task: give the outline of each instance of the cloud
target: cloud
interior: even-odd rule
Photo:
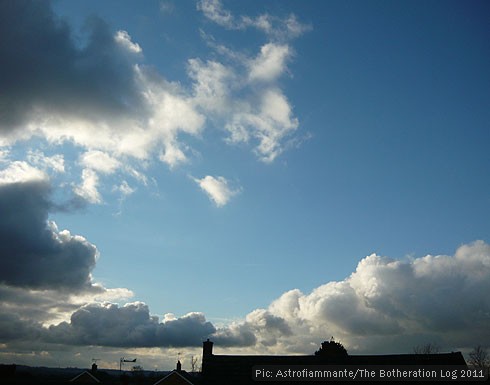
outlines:
[[[200,347],[206,338],[211,338],[224,346],[249,346],[255,343],[255,335],[242,327],[216,329],[211,322],[207,321],[204,315],[198,312],[192,312],[178,318],[172,313],[165,314],[161,322],[158,317],[150,315],[148,306],[141,302],[128,303],[123,306],[107,302],[84,304],[72,313],[69,322],[65,321],[47,327],[36,321],[22,317],[15,313],[10,311],[3,313],[0,317],[0,341],[4,342],[23,341],[28,341],[32,344],[39,342],[72,346],[96,346],[133,348],[152,347]]]
[[[270,81],[274,80],[285,71],[285,62],[290,54],[290,48],[286,45],[278,45],[271,43],[269,43],[262,46],[260,53],[250,64],[250,72],[249,77],[251,80]]]
[[[275,350],[283,348],[291,351],[301,346],[303,351],[313,344],[333,335],[344,343],[351,352],[387,353],[400,352],[410,352],[415,345],[435,341],[444,349],[455,349],[473,346],[490,337],[488,326],[490,322],[490,300],[487,294],[490,289],[490,245],[481,241],[459,247],[454,256],[427,256],[407,261],[399,261],[373,254],[360,261],[355,272],[343,281],[326,283],[306,295],[296,289],[287,292],[271,303],[268,309],[259,309],[248,315],[245,324],[251,324],[256,330],[255,334],[259,341],[268,338],[271,329],[263,319],[264,315],[274,316],[279,325],[286,325],[290,333],[283,333],[276,338]]]
[[[99,19],[93,18],[87,24],[89,39],[84,47],[76,47],[67,24],[56,18],[47,2],[39,2],[22,0],[14,2],[1,2],[1,12],[0,33],[5,44],[1,45],[0,54],[4,59],[0,79],[3,86],[0,95],[0,107],[2,111],[0,122],[1,130],[7,134],[13,130],[18,130],[34,120],[42,121],[49,115],[88,117],[94,120],[106,114],[120,114],[125,115],[141,106],[138,88],[132,75],[132,63],[126,56],[128,45],[119,44],[111,34],[106,24]]]
[[[227,10],[223,9],[221,1],[217,0],[204,0],[198,2],[197,5],[198,9],[203,12],[203,13],[207,18],[221,26],[228,28],[240,28],[237,23],[233,15]]]
[[[270,41],[262,46],[256,57],[250,57],[216,42],[214,37],[202,33],[204,38],[213,49],[223,57],[223,63],[216,60],[204,62],[194,59],[189,60],[188,70],[189,76],[195,80],[194,87],[196,104],[217,119],[219,125],[224,126],[229,135],[226,142],[230,144],[252,143],[256,154],[262,162],[271,163],[284,151],[290,138],[299,126],[298,119],[294,117],[290,102],[277,83],[278,79],[287,72],[286,62],[292,57],[293,50],[287,42],[312,28],[297,21],[296,16],[292,14],[285,18],[274,17],[266,13],[253,18],[248,16],[236,16],[224,8],[220,0],[203,0],[198,3],[198,8],[206,18],[227,29],[246,29],[252,27],[264,32]]]
[[[58,230],[55,223],[48,220],[48,213],[52,205],[49,199],[50,187],[47,181],[34,180],[18,183],[2,184],[0,188],[0,252],[2,256],[2,268],[0,274],[0,282],[9,285],[35,289],[48,288],[56,288],[73,291],[77,291],[91,287],[92,283],[90,274],[95,265],[98,253],[96,247],[81,236],[73,235],[67,230]]]
[[[44,173],[65,174],[65,178],[77,179],[64,184],[73,186],[74,193],[86,203],[98,204],[104,201],[101,193],[109,175],[118,172],[117,178],[132,176],[146,185],[145,169],[155,158],[172,168],[191,163],[192,154],[199,153],[189,144],[188,137],[204,138],[205,129],[216,128],[226,137],[223,143],[251,145],[259,160],[268,163],[273,162],[287,147],[299,125],[289,100],[276,82],[288,70],[286,65],[293,52],[287,41],[307,30],[293,15],[279,18],[264,14],[257,17],[235,16],[223,8],[220,1],[201,1],[198,6],[205,16],[228,28],[256,28],[265,32],[269,40],[253,56],[216,44],[212,47],[219,55],[213,54],[213,59],[190,58],[187,63],[187,74],[191,82],[170,82],[154,68],[144,64],[143,48],[123,29],[112,31],[104,21],[94,16],[87,20],[81,36],[77,36],[67,23],[55,15],[49,2],[21,1],[0,3],[0,35],[5,43],[0,45],[0,54],[4,59],[0,75],[0,148],[1,159],[16,168],[32,166]],[[40,139],[51,156],[39,151],[31,151],[22,159],[11,161],[6,147],[34,144]],[[72,163],[72,150],[79,152],[77,162]],[[161,2],[163,13],[170,2]]]
[[[215,61],[209,61],[205,63],[196,59],[190,60],[188,64],[188,74],[194,81],[194,100],[197,106],[215,119],[217,125],[224,126],[225,130],[229,135],[225,142],[231,144],[247,143],[252,142],[254,146],[254,151],[260,160],[266,163],[272,162],[285,150],[285,143],[299,127],[299,120],[294,117],[290,103],[280,88],[275,85],[275,81],[286,71],[285,63],[290,54],[290,48],[286,45],[277,45],[269,43],[261,47],[261,51],[254,59],[239,58],[247,63],[244,71],[240,71],[235,67]]]
[[[8,145],[40,135],[53,145],[71,142],[90,151],[101,151],[115,159],[126,155],[140,160],[149,158],[154,152],[161,153],[160,159],[173,167],[186,160],[185,147],[178,140],[180,132],[196,136],[202,129],[205,118],[195,111],[192,102],[179,85],[167,82],[153,70],[140,64],[142,48],[132,40],[128,32],[120,30],[113,33],[103,21],[94,17],[87,21],[86,29],[88,33],[86,45],[76,44],[69,26],[54,15],[48,2],[22,1],[9,3],[2,2],[0,35],[5,42],[0,48],[0,55],[5,58],[0,77],[3,86],[0,95],[0,126],[1,134],[0,145]]]
[[[173,2],[169,1],[161,1],[160,4],[160,11],[164,14],[172,14],[175,10],[175,6]]]
[[[28,153],[27,158],[28,161],[35,166],[42,168],[44,170],[48,170],[46,169],[52,170],[57,173],[65,173],[65,166],[64,157],[62,154],[58,154],[51,156],[47,156],[42,152],[37,150],[37,151],[30,150]]]
[[[122,288],[108,289],[93,281],[92,273],[99,255],[96,247],[82,236],[72,234],[67,230],[59,230],[54,221],[49,220],[49,214],[63,206],[52,201],[52,187],[46,174],[22,162],[14,162],[6,169],[0,172],[0,255],[2,266],[0,273],[0,307],[2,330],[0,337],[3,341],[11,339],[28,340],[41,337],[43,330],[42,326],[62,321],[80,307],[88,302],[126,299],[132,297],[132,292]]]
[[[194,80],[193,88],[194,92],[194,99],[195,103],[205,110],[214,113],[226,114],[230,107],[229,102],[234,84],[236,75],[232,69],[216,61],[207,61],[205,63],[198,59],[190,59],[188,62],[188,74],[190,78]]]
[[[244,109],[240,112],[235,113],[232,120],[227,123],[225,128],[230,134],[228,141],[232,143],[247,142],[251,136],[258,142],[254,150],[260,160],[266,163],[273,162],[284,150],[283,142],[289,136],[298,128],[299,124],[298,120],[292,116],[291,108],[287,99],[279,89],[269,88],[262,94],[258,105],[248,111]]]
[[[217,207],[221,207],[227,204],[231,198],[235,195],[240,192],[240,189],[231,189],[228,184],[228,182],[225,178],[221,176],[215,177],[208,175],[201,179],[193,179],[216,205]]]
[[[80,162],[84,167],[89,168],[95,171],[106,174],[111,174],[115,171],[121,166],[121,162],[107,154],[101,151],[95,150],[84,152],[81,157]]]
[[[47,181],[48,177],[47,174],[23,161],[15,161],[10,163],[6,169],[0,170],[0,186],[5,185],[16,183],[43,182]]]
[[[233,348],[242,347],[253,347],[256,345],[257,341],[253,328],[251,328],[249,324],[243,323],[235,323],[219,329],[211,336],[213,341],[217,346],[224,347],[235,347]]]
[[[23,320],[14,314],[4,313],[0,313],[0,341],[5,341],[26,340],[35,341],[39,339],[43,331],[42,326],[38,323],[31,320]]]
[[[158,317],[151,316],[147,305],[140,302],[126,304],[121,307],[117,305],[108,303],[102,304],[91,304],[84,306],[72,314],[70,322],[64,322],[58,325],[50,327],[46,334],[46,339],[51,342],[62,343],[73,345],[94,345],[124,347],[200,346],[204,337],[210,336],[216,330],[212,324],[206,320],[202,313],[190,313],[178,318],[168,313],[162,322],[158,322]]]
[[[141,53],[142,51],[141,47],[136,43],[132,42],[131,38],[127,31],[122,30],[118,30],[120,31],[117,31],[114,38],[116,42],[122,46],[128,51],[132,53]]]
[[[242,321],[216,328],[203,314],[194,312],[178,317],[170,313],[164,315],[162,321],[151,315],[148,306],[140,301],[122,306],[110,303],[86,303],[79,306],[61,299],[58,312],[65,314],[71,310],[71,319],[49,327],[30,320],[35,319],[35,303],[41,310],[40,315],[47,319],[46,309],[55,304],[56,296],[62,297],[62,293],[36,297],[19,287],[0,286],[1,303],[18,303],[18,308],[2,306],[0,342],[27,341],[79,346],[84,345],[118,347],[198,347],[204,339],[209,338],[222,348],[249,349],[244,352],[279,353],[313,353],[321,341],[333,335],[345,345],[350,353],[408,353],[417,345],[434,341],[444,350],[456,350],[469,348],[489,338],[490,301],[487,294],[490,287],[490,245],[478,241],[460,247],[453,256],[428,256],[404,261],[394,260],[373,254],[362,259],[353,273],[342,281],[326,283],[306,294],[297,289],[289,290],[271,303],[267,309],[257,309],[248,314]]]
[[[99,178],[96,172],[91,169],[84,169],[82,172],[82,183],[74,188],[74,191],[76,195],[87,202],[95,204],[102,203],[102,198],[97,188],[99,182]]]
[[[224,8],[220,0],[202,0],[198,2],[197,7],[203,13],[205,17],[217,24],[225,28],[233,30],[241,30],[249,28],[254,28],[265,33],[269,38],[273,38],[278,40],[282,40],[295,38],[310,30],[311,26],[299,22],[294,14],[292,14],[285,18],[276,17],[266,13],[253,17],[243,15],[236,17],[229,11]]]
[[[134,193],[136,190],[130,186],[129,185],[127,182],[128,181],[123,180],[121,184],[118,186],[114,186],[113,190],[116,191],[120,192],[123,197],[126,197]]]

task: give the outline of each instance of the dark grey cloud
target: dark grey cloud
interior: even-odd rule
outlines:
[[[49,198],[50,192],[50,185],[44,181],[16,183],[0,185],[0,259],[2,268],[0,270],[0,283],[11,286],[35,289],[60,289],[72,291],[91,290],[96,292],[97,288],[92,285],[90,273],[95,266],[97,253],[96,247],[80,236],[73,236],[67,231],[58,231],[54,223],[48,221],[48,215],[51,205]]]
[[[96,119],[100,113],[127,114],[141,107],[140,97],[133,75],[134,55],[115,41],[113,34],[103,21],[95,17],[87,21],[85,29],[87,43],[82,46],[77,45],[68,24],[55,16],[48,1],[18,0],[0,2],[0,55],[2,59],[0,73],[0,131],[9,132],[27,122],[36,109],[61,115],[79,116],[85,119]]]
[[[216,329],[214,325],[206,319],[202,313],[190,313],[180,317],[166,315],[161,323],[156,316],[150,315],[148,306],[140,301],[122,306],[110,303],[93,303],[82,306],[72,313],[70,321],[45,327],[32,317],[32,311],[24,311],[18,308],[12,307],[5,303],[0,307],[1,312],[0,321],[0,341],[19,343],[29,341],[33,343],[45,343],[61,345],[84,346],[127,347],[135,348],[148,347],[200,347],[204,339],[211,338],[222,347],[237,346],[250,346],[256,343],[255,335],[248,325],[240,325],[230,328]]]
[[[233,325],[230,327],[225,327],[220,329],[212,336],[212,340],[217,344],[215,345],[222,347],[253,346],[256,344],[257,340],[253,330],[248,324],[240,324],[238,325]]]
[[[21,287],[14,287],[0,284],[0,313],[7,314],[11,314],[27,320],[34,320],[38,322],[49,322],[59,314],[71,314],[80,307],[80,304],[73,303],[70,299],[71,293],[66,291],[48,290],[33,290]]]
[[[0,315],[0,341],[6,342],[10,341],[21,340],[35,341],[41,338],[44,331],[41,325],[37,321],[21,319],[18,315],[10,313],[2,312]]]
[[[131,303],[121,307],[115,304],[90,304],[83,307],[72,314],[70,322],[63,322],[58,325],[49,327],[45,338],[50,342],[74,345],[93,345],[117,347],[167,347],[200,346],[204,338],[211,336],[216,330],[212,323],[208,322],[202,313],[191,313],[179,318],[165,319],[160,323],[157,317],[151,316],[147,305],[143,303]]]

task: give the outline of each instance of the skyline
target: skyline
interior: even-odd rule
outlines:
[[[408,353],[417,345],[434,342],[444,350],[470,351],[476,344],[490,344],[490,223],[489,186],[490,98],[488,5],[485,1],[378,2],[219,1],[113,1],[41,2],[29,1],[1,2],[0,17],[0,237],[2,265],[0,276],[0,362],[82,365],[95,355],[108,365],[123,355],[140,356],[146,368],[172,368],[178,351],[185,361],[199,353],[202,340],[213,339],[217,351],[239,353],[314,353],[320,342],[333,336],[352,353]]]

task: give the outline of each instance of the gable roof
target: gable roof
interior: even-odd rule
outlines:
[[[101,381],[94,376],[89,372],[88,371],[84,371],[70,380],[70,382],[82,381],[86,382],[90,382],[101,383]]]
[[[163,385],[167,382],[175,378],[178,382],[180,379],[180,383],[185,384],[189,384],[193,385],[195,384],[192,380],[191,382],[191,377],[187,372],[183,371],[178,371],[174,370],[171,372],[166,376],[154,383],[154,385]]]

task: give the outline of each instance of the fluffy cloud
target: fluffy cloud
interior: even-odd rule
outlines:
[[[228,29],[255,28],[265,33],[270,41],[258,49],[258,54],[250,56],[218,44],[210,44],[218,54],[213,60],[189,59],[186,66],[190,84],[167,81],[157,70],[145,65],[142,47],[131,39],[129,31],[121,30],[113,32],[103,20],[93,17],[87,21],[83,39],[77,39],[69,25],[54,14],[49,2],[21,1],[0,3],[0,35],[5,43],[0,45],[0,54],[4,59],[0,79],[2,90],[0,94],[0,147],[20,145],[40,137],[48,146],[60,148],[50,157],[39,151],[32,151],[18,162],[28,162],[42,171],[69,174],[82,166],[83,170],[76,174],[77,182],[69,182],[77,196],[87,203],[100,203],[104,200],[100,191],[108,176],[116,173],[129,175],[146,184],[144,172],[150,162],[157,159],[172,168],[189,163],[191,154],[197,153],[185,139],[189,136],[201,138],[205,128],[213,126],[228,136],[223,143],[251,145],[255,154],[262,162],[272,162],[283,152],[299,125],[288,99],[276,81],[288,71],[286,65],[293,53],[288,41],[309,29],[297,21],[294,15],[280,18],[265,14],[256,17],[236,16],[224,9],[219,1],[200,1],[198,7],[205,17]],[[78,162],[70,164],[72,156],[61,153],[72,143],[71,150],[79,151]],[[8,161],[7,150],[0,149],[1,158]]]
[[[127,48],[116,41],[105,24],[99,19],[92,19],[89,23],[90,35],[88,43],[82,48],[76,46],[72,39],[68,25],[55,17],[48,3],[22,0],[14,2],[2,2],[1,6],[0,33],[4,42],[0,48],[0,54],[4,59],[0,79],[3,86],[0,101],[2,108],[0,126],[4,134],[23,127],[34,120],[41,121],[50,115],[76,116],[81,117],[88,115],[91,119],[96,120],[106,114],[124,114],[141,106],[138,88],[132,75],[132,63],[126,56]]]
[[[46,182],[48,177],[46,173],[32,166],[26,162],[20,161],[15,161],[10,163],[6,169],[0,170],[0,187],[6,185],[15,183],[36,182]]]
[[[82,154],[80,161],[83,166],[99,172],[107,174],[111,174],[121,166],[121,162],[107,154],[101,151],[94,150],[88,151]]]
[[[27,159],[29,162],[35,166],[45,170],[51,170],[57,173],[65,173],[65,163],[63,154],[58,154],[51,156],[46,156],[43,152],[39,151],[35,151],[31,150],[28,154]]]
[[[290,54],[290,48],[286,45],[280,45],[269,43],[261,47],[261,52],[250,64],[250,72],[249,77],[251,80],[270,81],[274,80],[285,71],[285,62]]]
[[[40,324],[34,321],[30,320],[22,320],[16,314],[0,313],[0,341],[8,341],[23,340],[34,341],[40,338],[43,330]]]
[[[131,38],[127,31],[126,31],[121,30],[116,33],[114,38],[117,43],[121,45],[128,51],[132,53],[141,53],[142,51],[141,47],[136,43],[132,42]]]
[[[2,268],[0,274],[0,282],[10,285],[32,288],[62,288],[70,290],[78,290],[91,285],[90,271],[94,268],[97,254],[97,248],[80,236],[71,234],[67,230],[59,231],[54,222],[48,221],[48,212],[51,206],[49,199],[49,184],[45,181],[34,180],[29,182],[4,184],[0,186],[0,211],[2,215],[0,219],[0,253],[2,257]]]
[[[262,317],[274,317],[275,323],[292,332],[279,334],[274,349],[298,350],[303,351],[331,335],[342,340],[352,352],[410,352],[414,346],[429,342],[435,342],[444,349],[455,349],[474,346],[480,341],[489,339],[490,309],[490,300],[487,294],[490,290],[490,245],[478,240],[477,242],[459,247],[454,256],[428,256],[407,261],[398,261],[372,254],[360,261],[355,272],[343,281],[326,283],[306,295],[297,289],[286,292],[266,309],[257,310],[247,316],[245,323],[256,330],[255,335],[266,346],[271,327]]]
[[[215,332],[214,326],[205,320],[204,316],[200,313],[191,313],[179,318],[167,315],[163,322],[159,322],[157,317],[150,315],[147,305],[140,302],[127,304],[121,307],[114,304],[90,304],[83,307],[72,314],[70,322],[63,322],[56,326],[51,326],[46,333],[46,338],[51,342],[79,345],[123,346],[128,347],[177,346],[199,346],[202,342],[202,338],[210,335]]]
[[[201,179],[193,179],[216,205],[217,207],[221,207],[227,204],[231,198],[235,195],[240,192],[240,189],[231,189],[228,184],[228,182],[225,178],[221,176],[215,177],[208,175]]]
[[[292,108],[287,98],[275,82],[286,70],[285,63],[290,54],[290,48],[286,45],[279,45],[268,43],[261,48],[261,53],[255,58],[246,60],[246,68],[241,70],[216,61],[203,62],[195,59],[189,61],[188,68],[189,75],[194,81],[194,101],[198,107],[220,124],[229,134],[226,141],[231,144],[246,143],[252,142],[254,146],[254,151],[260,160],[267,163],[274,161],[285,149],[285,141],[299,128],[299,122],[293,115]],[[244,61],[243,57],[234,57],[233,60]]]
[[[353,273],[343,281],[327,283],[306,294],[296,289],[290,290],[272,302],[267,309],[257,309],[248,314],[243,321],[217,328],[200,313],[190,313],[180,317],[167,313],[161,321],[150,313],[148,306],[140,302],[120,306],[110,303],[65,304],[64,312],[71,311],[70,321],[65,321],[48,327],[32,320],[36,316],[33,304],[39,304],[41,309],[54,305],[56,299],[54,295],[36,298],[30,293],[19,288],[0,286],[0,298],[4,304],[15,298],[17,303],[23,303],[30,313],[7,307],[2,307],[0,342],[35,341],[76,346],[89,345],[120,347],[198,347],[204,339],[210,338],[220,347],[247,352],[278,353],[311,353],[318,347],[318,343],[332,335],[341,340],[351,353],[379,353],[410,352],[414,346],[428,342],[436,342],[442,349],[452,350],[469,348],[489,338],[490,302],[487,294],[490,288],[490,245],[478,241],[460,247],[453,256],[428,256],[405,261],[394,260],[373,254],[362,259]]]
[[[230,134],[228,141],[232,143],[246,142],[252,137],[258,142],[254,150],[258,157],[264,162],[269,163],[275,160],[277,156],[284,151],[284,140],[296,130],[299,124],[297,119],[292,117],[291,108],[287,99],[280,90],[272,88],[264,92],[261,96],[259,104],[253,108],[245,109],[235,113],[232,120],[227,123],[225,127]]]
[[[62,205],[54,203],[51,199],[52,190],[49,179],[45,173],[23,162],[15,162],[0,173],[0,253],[2,264],[0,271],[0,321],[1,327],[0,340],[5,341],[17,340],[28,341],[40,339],[44,330],[42,326],[62,321],[82,305],[95,300],[117,300],[131,297],[132,293],[126,289],[107,289],[93,281],[91,273],[95,266],[98,255],[97,247],[81,236],[72,234],[67,230],[59,230],[56,225],[48,216],[51,211],[59,209]],[[38,153],[34,156],[44,159]]]
[[[216,60],[205,63],[194,60],[189,61],[189,76],[195,80],[196,105],[218,120],[229,134],[226,141],[231,144],[250,143],[254,146],[254,151],[260,160],[266,163],[274,161],[288,145],[288,138],[299,128],[299,122],[293,115],[290,103],[276,81],[287,72],[286,62],[292,57],[293,50],[287,42],[292,38],[297,37],[310,28],[299,23],[293,14],[283,19],[264,14],[254,18],[246,16],[236,17],[224,8],[219,0],[203,0],[198,3],[198,7],[208,19],[227,29],[242,29],[253,27],[265,33],[270,41],[260,47],[259,53],[254,57],[248,57],[215,42],[213,37],[204,35],[210,46],[223,56],[223,63]]]
[[[82,173],[82,182],[80,185],[75,187],[74,191],[76,195],[81,198],[87,202],[95,204],[102,202],[102,198],[97,188],[99,182],[99,178],[96,172],[91,169],[84,169]]]
[[[206,338],[212,338],[225,346],[245,346],[253,344],[255,340],[253,334],[248,331],[227,329],[217,330],[212,323],[208,322],[202,313],[193,312],[177,318],[171,313],[164,315],[162,322],[155,316],[150,315],[148,306],[140,301],[120,306],[110,303],[92,303],[81,306],[71,315],[69,322],[63,321],[56,325],[45,327],[38,322],[20,317],[14,313],[7,313],[0,315],[0,341],[9,342],[20,340],[34,342],[38,341],[50,343],[78,346],[90,345],[112,347],[199,347]]]
[[[172,167],[187,159],[178,138],[180,132],[193,135],[200,133],[205,119],[193,109],[192,103],[178,85],[166,82],[160,75],[138,64],[141,48],[126,31],[117,31],[114,35],[103,21],[93,18],[86,24],[89,31],[87,43],[82,46],[77,45],[67,24],[57,19],[50,8],[48,2],[21,1],[1,4],[0,34],[7,43],[0,46],[0,55],[5,58],[0,75],[2,86],[0,97],[2,112],[0,116],[1,144],[7,145],[36,136],[42,136],[52,144],[60,144],[67,141],[92,151],[101,151],[112,157],[128,156],[145,160],[154,152],[160,152],[162,160]]]
[[[190,78],[194,80],[194,101],[204,110],[216,113],[226,114],[229,107],[229,100],[234,84],[237,80],[235,75],[232,69],[227,67],[223,64],[216,61],[208,61],[205,63],[198,59],[190,59],[188,63],[188,73]]]

